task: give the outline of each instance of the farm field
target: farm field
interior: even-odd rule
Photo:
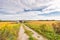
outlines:
[[[0,40],[60,40],[60,21],[51,21],[47,20],[49,21],[45,21],[39,20],[40,21],[36,20],[37,21],[33,20],[34,21],[30,20],[26,20],[28,21],[25,21],[21,22],[23,21],[18,22],[14,21],[16,22],[12,21],[13,22],[9,21],[3,22],[4,21],[0,22]]]
[[[38,33],[42,35],[48,39],[49,40],[60,40],[60,21],[25,21],[25,25],[32,29]]]
[[[14,22],[0,22],[0,40],[17,40],[17,38],[20,26],[20,23]]]

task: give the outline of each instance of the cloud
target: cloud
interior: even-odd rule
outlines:
[[[48,13],[56,11],[60,11],[60,0],[53,0],[50,6],[43,10],[43,13]]]
[[[3,20],[35,20],[42,19],[43,16],[39,16],[37,15],[41,13],[42,12],[34,11],[33,12],[31,11],[29,12],[25,12],[17,14],[11,15],[13,14],[9,15],[4,15],[0,14],[0,19]]]
[[[52,12],[45,14],[40,14],[38,15],[47,16],[60,16],[60,12],[58,11],[54,11],[56,12]]]
[[[23,12],[24,11],[24,9],[32,10],[33,9],[33,10],[36,10],[37,8],[42,9],[41,7],[46,6],[50,4],[48,3],[49,1],[48,0],[45,0],[46,2],[44,2],[44,0],[43,1],[39,1],[39,0],[37,1],[37,0],[0,0],[0,3],[1,5],[0,5],[0,8],[3,8],[5,11],[8,11],[8,12],[10,11],[11,12],[13,13],[13,12],[16,13],[16,12]],[[10,10],[8,11],[8,10]],[[42,3],[41,3],[42,2]]]
[[[57,15],[57,13],[54,13],[54,14],[52,12],[56,12],[56,11],[59,11],[60,12],[60,1],[59,0],[0,0],[0,19],[2,19],[2,20],[45,20],[45,19],[50,19],[51,20],[51,19],[56,19],[56,20],[59,20],[60,19],[60,16],[57,16],[60,15],[59,12],[58,15]],[[42,14],[44,14],[42,15]],[[54,14],[56,14],[54,15]],[[40,15],[39,15],[40,14]],[[53,14],[53,15],[52,14]],[[47,15],[47,16],[46,16]],[[12,18],[12,19],[11,19]]]
[[[40,13],[42,12],[37,13],[39,12],[34,11],[36,12],[25,12],[21,14],[8,15],[1,15],[0,13],[0,19],[3,20],[60,20],[60,16],[57,16],[60,14],[58,13],[59,14],[55,16],[54,13],[52,16],[51,13],[45,14],[47,16],[42,15]],[[57,13],[56,11],[55,14]],[[41,15],[37,15],[39,14],[40,14]],[[50,15],[50,16],[49,17],[49,15]]]

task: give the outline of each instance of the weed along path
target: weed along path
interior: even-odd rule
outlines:
[[[48,40],[41,35],[36,32],[30,28],[26,26],[23,24],[22,24],[19,31],[18,40]]]

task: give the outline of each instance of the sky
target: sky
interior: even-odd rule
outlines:
[[[0,20],[60,20],[60,0],[0,0]]]

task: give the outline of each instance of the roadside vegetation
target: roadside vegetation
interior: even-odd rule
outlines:
[[[20,23],[14,22],[0,22],[0,40],[17,40],[17,38],[20,26]]]
[[[17,40],[18,35],[19,37],[18,32],[20,31],[19,28],[20,30],[20,25],[23,24],[31,29],[36,32],[40,35],[41,35],[49,40],[60,40],[60,21],[56,21],[52,20],[54,21],[25,21],[21,22],[23,21],[19,22],[15,22],[11,21],[13,22],[5,21],[7,22],[3,21],[5,22],[1,21],[0,22],[0,40]],[[25,32],[29,37],[28,39],[31,40],[36,40],[38,39],[32,36],[34,33],[33,32],[29,30],[24,28]],[[23,25],[23,27],[24,27],[24,26]]]
[[[58,21],[25,21],[25,25],[29,27],[38,33],[42,35],[48,39],[49,40],[60,40],[60,22]]]
[[[28,40],[38,40],[34,37],[33,36],[33,32],[32,32],[29,30],[25,29],[25,33],[29,36]]]

